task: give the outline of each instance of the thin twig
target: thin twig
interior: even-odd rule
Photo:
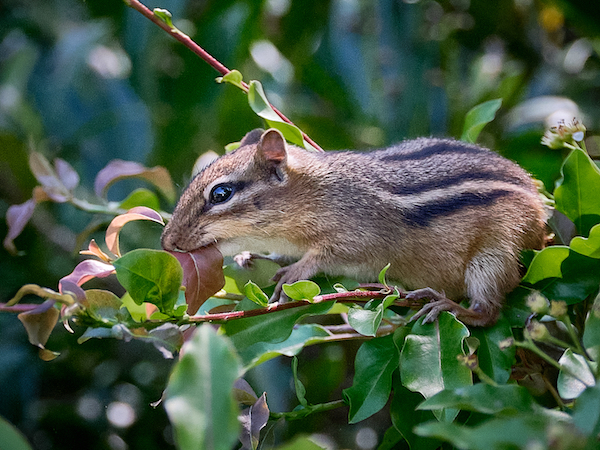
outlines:
[[[188,48],[206,62],[218,72],[224,76],[231,71],[196,43],[187,35],[174,27],[170,27],[167,23],[157,16],[143,4],[137,0],[123,0],[127,5],[139,12]],[[289,119],[274,106],[270,104],[274,112],[286,123],[293,125],[293,122]],[[318,151],[324,151],[321,147],[302,131],[303,138]],[[241,80],[242,90],[247,93],[249,89],[248,84]]]

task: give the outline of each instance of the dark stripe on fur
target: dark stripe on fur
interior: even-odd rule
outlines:
[[[472,207],[483,207],[491,205],[498,199],[512,194],[512,191],[502,190],[494,190],[483,193],[467,192],[458,194],[454,196],[433,201],[404,211],[404,220],[407,224],[418,227],[425,227],[434,219],[452,214],[462,209]]]
[[[490,151],[479,147],[466,145],[467,144],[450,141],[440,141],[422,148],[412,151],[410,146],[405,149],[401,152],[394,148],[389,149],[386,153],[391,153],[380,157],[381,161],[396,161],[419,160],[425,159],[435,155],[440,155],[452,153],[459,154],[494,154]],[[398,146],[402,148],[402,145]]]
[[[517,177],[507,175],[506,173],[502,173],[491,171],[484,170],[480,171],[473,171],[468,173],[456,174],[445,176],[442,173],[438,174],[439,178],[434,178],[424,182],[395,186],[392,189],[392,194],[401,195],[413,195],[437,189],[441,189],[460,184],[464,182],[477,181],[497,181],[510,183],[519,186],[523,186],[523,181]]]

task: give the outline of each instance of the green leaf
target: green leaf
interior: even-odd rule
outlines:
[[[227,337],[217,335],[210,325],[206,324],[198,327],[192,339],[183,346],[181,358],[174,368],[165,391],[165,408],[174,429],[178,449],[185,450],[207,449],[214,450],[230,450],[236,442],[240,427],[237,418],[239,412],[233,397],[233,383],[242,373],[239,359]]]
[[[387,287],[386,277],[385,279],[385,277],[387,272],[391,265],[389,262],[380,272],[378,276],[379,283]]]
[[[575,434],[572,426],[565,422],[561,422],[539,414],[533,415],[529,413],[507,418],[501,418],[489,420],[476,427],[468,427],[446,422],[432,422],[417,426],[416,433],[422,436],[435,437],[450,442],[453,446],[463,449],[516,449],[537,448],[544,449],[553,448],[584,448],[585,442],[581,436]],[[556,447],[554,441],[559,435],[562,442],[566,441],[566,446]]]
[[[153,10],[153,14],[160,19],[165,23],[172,29],[174,29],[175,28],[172,22],[172,15],[168,10],[161,8],[154,8]]]
[[[600,295],[596,296],[596,297],[585,322],[585,326],[582,341],[585,348],[595,361],[600,361]]]
[[[594,439],[600,434],[600,383],[596,383],[596,385],[592,387],[588,387],[578,398],[573,408],[572,415],[573,421],[576,427],[584,434]]]
[[[574,237],[571,241],[569,245],[572,250],[582,255],[597,259],[600,258],[600,224],[592,227],[589,234],[589,238],[579,237],[581,236]]]
[[[516,350],[514,346],[503,349],[499,347],[500,342],[513,336],[511,326],[507,319],[501,317],[493,327],[475,327],[471,329],[471,334],[479,340],[479,346],[477,350],[477,355],[480,367],[486,375],[493,379],[496,383],[503,384],[507,382],[512,372],[512,366],[514,362]]]
[[[140,206],[144,206],[152,209],[157,211],[160,210],[160,202],[157,196],[151,191],[144,188],[140,188],[135,190],[124,200],[120,203],[119,208],[126,210],[136,207]]]
[[[348,309],[348,323],[359,333],[366,336],[375,336],[383,318],[385,310],[399,297],[398,293],[388,295],[382,300],[372,300],[363,308],[359,306],[353,306]]]
[[[95,289],[85,290],[86,298],[82,303],[85,307],[88,314],[94,319],[106,323],[116,323],[128,314],[121,311],[122,301],[112,292],[105,290]]]
[[[379,411],[387,402],[391,391],[393,371],[398,367],[398,352],[393,340],[392,334],[384,337],[374,339],[363,343],[356,354],[355,365],[355,372],[353,385],[343,391],[343,395],[350,407],[349,416],[349,423],[357,423],[369,417]]]
[[[233,85],[237,87],[242,90],[246,90],[245,89],[242,84],[243,78],[242,74],[237,70],[233,70],[222,76],[215,79],[219,83],[228,83]]]
[[[321,342],[325,342],[330,335],[322,326],[314,324],[302,324],[294,327],[290,336],[282,342],[273,343],[259,342],[240,350],[239,354],[247,370],[280,355],[291,356],[297,355],[305,346]]]
[[[392,400],[390,404],[390,416],[393,426],[401,435],[411,449],[426,450],[436,450],[440,448],[441,441],[418,436],[413,432],[417,425],[436,419],[431,411],[417,409],[417,406],[423,402],[423,396],[417,392],[413,392],[409,390],[401,384],[399,373],[395,372],[393,378],[393,393]],[[402,447],[397,448],[406,448],[406,446]]]
[[[221,330],[230,337],[238,352],[242,352],[257,343],[279,343],[285,341],[291,334],[295,324],[303,317],[309,315],[319,315],[327,313],[335,302],[323,302],[274,312],[260,316],[245,318],[227,322],[221,326]]]
[[[561,367],[558,377],[557,384],[557,388],[561,398],[570,399],[576,399],[586,388],[595,384],[594,374],[592,372],[585,359],[582,355],[576,354],[568,347],[558,361]],[[598,367],[596,363],[591,363],[594,368]]]
[[[33,450],[31,446],[21,432],[4,418],[0,417],[0,449],[13,450]]]
[[[310,145],[305,142],[301,131],[295,126],[283,121],[273,109],[268,100],[264,92],[262,85],[259,81],[253,80],[249,82],[248,101],[251,108],[258,116],[264,119],[268,126],[277,129],[282,133],[286,140],[294,144],[309,150],[314,150]]]
[[[137,322],[141,322],[147,320],[146,305],[145,303],[139,304],[141,305],[136,304],[130,294],[126,292],[121,299],[122,306],[126,308],[133,320]]]
[[[137,249],[126,254],[113,262],[119,281],[132,297],[136,304],[140,305],[144,302],[152,303],[158,307],[160,311],[166,314],[171,313],[177,300],[183,276],[181,266],[175,257],[164,251],[147,249]]]
[[[600,185],[600,170],[583,150],[574,149],[566,159],[561,170],[562,176],[554,192],[556,208],[564,214],[574,222],[580,234],[587,236],[593,226],[600,222]]]
[[[308,280],[301,280],[291,284],[284,284],[282,288],[285,294],[290,298],[294,300],[304,300],[312,302],[314,297],[320,294],[321,291],[319,285],[312,281]]]
[[[483,383],[449,390],[444,390],[429,398],[419,405],[418,409],[425,410],[432,410],[446,408],[454,408],[464,410],[479,412],[486,414],[508,414],[513,415],[519,412],[527,413],[534,411],[535,403],[531,395],[526,388],[516,385],[505,385],[493,386]]]
[[[476,141],[483,128],[490,122],[494,120],[496,113],[501,106],[502,102],[502,99],[495,99],[480,104],[472,108],[466,115],[461,140],[472,143]]]
[[[600,260],[587,257],[575,252],[564,246],[555,246],[546,248],[536,254],[525,276],[523,281],[532,285],[534,289],[538,290],[546,297],[555,300],[562,300],[569,304],[577,303],[584,300],[590,295],[597,292],[600,281]]]
[[[299,402],[303,407],[307,407],[308,403],[305,397],[306,391],[304,384],[299,380],[297,372],[298,364],[298,360],[295,355],[292,359],[292,370],[293,376],[296,395]]]
[[[424,397],[428,398],[445,389],[452,389],[472,385],[472,375],[470,370],[463,364],[457,360],[457,356],[464,355],[463,346],[463,340],[469,336],[469,330],[451,314],[445,312],[439,315],[438,321],[430,324],[423,325],[421,320],[417,321],[413,327],[412,332],[405,338],[400,357],[400,372],[403,385],[412,391],[420,392]],[[453,410],[443,410],[433,412],[441,420],[452,420],[459,411]]]
[[[252,281],[248,281],[244,287],[244,292],[247,298],[262,307],[268,306],[269,301],[269,297],[254,283]]]
[[[277,450],[325,450],[325,448],[318,445],[307,437],[301,436],[296,438],[290,443],[285,444],[281,446],[277,447]]]

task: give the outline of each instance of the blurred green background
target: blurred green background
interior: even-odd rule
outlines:
[[[495,121],[484,130],[479,141],[521,163],[552,190],[563,156],[538,144],[548,116],[582,117],[591,135],[600,127],[600,2],[587,0],[557,1],[523,0],[267,0],[163,0],[146,6],[167,8],[173,15],[175,24],[225,65],[263,83],[270,101],[326,149],[381,147],[413,136],[460,136],[465,112],[482,101],[501,97],[504,103]],[[27,201],[36,183],[26,164],[30,149],[69,161],[83,177],[78,196],[91,195],[95,173],[115,157],[168,168],[179,190],[186,186],[195,159],[208,149],[223,153],[223,147],[261,124],[238,89],[215,83],[216,71],[120,0],[4,0],[0,5],[0,214],[4,216],[9,205]],[[148,404],[159,399],[172,363],[150,346],[138,342],[90,341],[78,346],[75,335],[57,329],[47,347],[63,352],[54,362],[41,363],[15,315],[0,314],[0,413],[25,433],[35,449],[163,449],[172,446],[171,431],[162,408],[152,409]],[[33,283],[56,289],[58,279],[73,270],[81,245],[76,238],[95,218],[68,205],[42,204],[16,243],[21,254],[14,256],[0,249],[0,302],[6,302],[22,284]],[[298,431],[318,434],[334,448],[374,448],[390,422],[383,414],[349,427],[343,409],[299,423],[279,424],[269,430],[269,443],[284,440]],[[354,346],[333,344],[307,349],[300,357],[300,371],[312,403],[340,398],[341,389],[351,383]],[[288,359],[280,358],[253,371],[249,380],[257,391],[268,390],[271,410],[289,410],[295,406]],[[130,245],[157,247],[159,230],[130,237]],[[122,199],[131,187],[124,182],[110,190],[110,199]],[[597,140],[588,141],[590,149],[597,152]],[[0,221],[0,235],[6,235],[6,224]]]

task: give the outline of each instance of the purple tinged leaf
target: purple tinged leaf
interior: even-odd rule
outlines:
[[[94,189],[97,196],[104,197],[108,189],[114,182],[127,178],[139,178],[148,181],[160,190],[161,192],[169,201],[174,202],[176,197],[175,189],[169,173],[164,167],[157,166],[152,168],[147,168],[137,162],[118,160],[113,160],[97,174],[94,185]]]
[[[78,303],[83,303],[86,299],[86,294],[84,290],[77,284],[71,280],[63,278],[60,282],[59,288],[60,294],[71,294],[76,298]]]
[[[240,440],[243,445],[244,449],[250,449],[254,450],[258,448],[261,429],[266,425],[270,414],[266,401],[266,393],[263,393],[261,397],[251,406],[243,411],[240,416],[240,421],[242,425],[242,430],[240,434]]]
[[[18,315],[18,319],[22,322],[28,334],[29,342],[35,346],[44,349],[50,335],[59,318],[59,311],[54,306],[55,300],[47,300],[34,309]]]
[[[60,179],[57,174],[48,161],[42,154],[35,152],[30,153],[29,163],[30,167],[35,177],[42,186],[47,195],[55,202],[62,203],[68,200],[71,195],[69,191]],[[64,167],[60,167],[63,172],[68,171]]]
[[[237,402],[241,403],[248,406],[253,405],[258,399],[254,391],[246,380],[242,378],[238,378],[234,384],[234,396]]]
[[[11,253],[16,254],[17,250],[14,244],[14,239],[19,236],[30,219],[33,214],[36,205],[36,201],[32,198],[24,203],[17,205],[11,205],[8,209],[6,215],[6,219],[8,227],[8,232],[3,242],[4,247]]]
[[[150,220],[164,225],[164,221],[158,212],[146,207],[141,206],[130,209],[127,213],[119,215],[112,220],[107,229],[105,237],[105,242],[109,250],[115,255],[119,257],[121,256],[119,245],[119,235],[123,226],[127,223],[134,220]]]
[[[62,278],[59,282],[59,289],[61,292],[73,283],[80,286],[94,277],[103,278],[115,273],[115,269],[113,265],[94,260],[84,260],[78,264],[74,270],[68,275]],[[65,281],[69,284],[64,285]]]
[[[72,167],[69,163],[62,159],[56,158],[54,161],[55,170],[58,177],[62,183],[64,187],[66,187],[68,191],[72,192],[79,184],[80,179],[78,174]]]

